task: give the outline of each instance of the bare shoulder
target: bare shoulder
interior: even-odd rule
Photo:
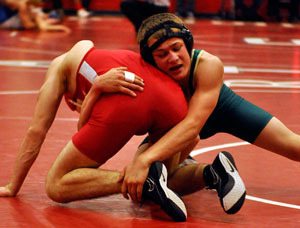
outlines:
[[[207,52],[204,52],[200,58],[199,63],[196,70],[196,77],[198,82],[203,85],[204,83],[213,84],[217,85],[222,83],[223,81],[224,67],[222,62],[219,57],[218,57]]]
[[[80,61],[78,62],[80,62],[87,52],[93,47],[94,47],[94,43],[91,41],[87,40],[83,40],[78,42],[67,52],[66,59],[65,61],[69,61],[72,63]]]
[[[78,55],[82,54],[80,53],[84,53],[84,54],[93,47],[94,47],[94,43],[92,41],[88,40],[82,40],[78,42],[70,49],[69,53],[70,52],[71,53],[75,52]]]
[[[215,68],[219,68],[219,67],[223,68],[223,64],[220,58],[219,57],[204,51],[203,55],[201,57],[201,62],[203,62],[204,67],[208,65],[211,66],[211,63]]]
[[[92,41],[85,40],[77,42],[75,45],[73,45],[71,49],[63,54],[57,57],[52,61],[48,70],[47,77],[48,78],[52,77],[51,78],[61,83],[66,85],[66,92],[71,94],[75,91],[76,85],[76,75],[79,65],[86,54],[94,45]]]
[[[94,47],[94,43],[91,41],[87,40],[83,40],[78,42],[67,52],[66,51],[65,57],[64,57],[62,66],[63,68],[62,70],[66,72],[69,77],[75,77],[78,67],[84,57],[89,50]]]

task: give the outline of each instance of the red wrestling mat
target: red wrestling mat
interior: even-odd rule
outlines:
[[[237,165],[246,185],[248,196],[243,208],[237,215],[228,215],[223,212],[215,192],[205,190],[183,197],[189,214],[187,222],[179,224],[172,222],[156,205],[146,204],[140,207],[118,195],[98,199],[75,202],[63,205],[53,202],[46,196],[44,188],[45,177],[49,168],[57,155],[76,130],[77,114],[70,111],[63,103],[39,155],[28,176],[17,198],[0,198],[0,227],[138,227],[142,226],[161,227],[256,227],[260,226],[271,227],[300,227],[300,185],[299,180],[300,164],[245,143],[231,136],[221,134],[201,142],[193,153],[198,161],[210,163],[220,150],[228,150],[234,155]],[[199,21],[189,26],[195,36],[195,47],[204,49],[219,56],[225,64],[225,79],[235,91],[244,97],[267,110],[283,121],[292,130],[300,132],[299,116],[300,117],[300,24],[278,24],[246,23],[214,21]],[[6,184],[11,174],[14,160],[19,146],[30,121],[39,88],[43,81],[46,69],[51,59],[70,48],[77,40],[90,39],[100,48],[115,49],[119,48],[137,50],[133,28],[127,20],[121,17],[95,17],[80,22],[75,18],[68,18],[65,23],[73,29],[72,35],[57,33],[41,33],[30,31],[17,32],[13,31],[0,31],[0,75],[1,79],[0,90],[0,122],[1,126],[0,135],[1,154],[0,167],[0,186]],[[134,137],[120,153],[105,164],[105,168],[121,170],[131,158],[142,137]]]

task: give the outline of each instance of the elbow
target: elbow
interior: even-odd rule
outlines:
[[[37,142],[40,141],[42,142],[45,138],[47,133],[47,129],[46,129],[42,127],[40,127],[30,126],[27,131],[27,136],[31,139]]]

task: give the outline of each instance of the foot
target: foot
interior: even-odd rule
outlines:
[[[225,212],[229,214],[233,214],[239,211],[243,205],[246,195],[246,191],[245,186],[238,172],[232,155],[228,152],[223,151],[219,153],[212,164],[205,167],[204,172],[204,177],[209,189],[216,189],[222,206]]]
[[[153,201],[157,204],[175,221],[181,222],[186,221],[187,215],[186,209],[184,204],[180,197],[170,189],[167,186],[167,170],[165,166],[160,162],[154,162],[150,167],[148,176],[144,185],[143,192],[143,199],[149,199]]]
[[[77,16],[81,18],[86,18],[90,16],[90,12],[86,11],[88,10],[83,9],[79,9],[77,12]]]

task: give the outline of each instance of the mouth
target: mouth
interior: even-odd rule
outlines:
[[[172,74],[173,73],[179,72],[183,66],[182,64],[179,64],[177,65],[169,68],[169,70]]]

